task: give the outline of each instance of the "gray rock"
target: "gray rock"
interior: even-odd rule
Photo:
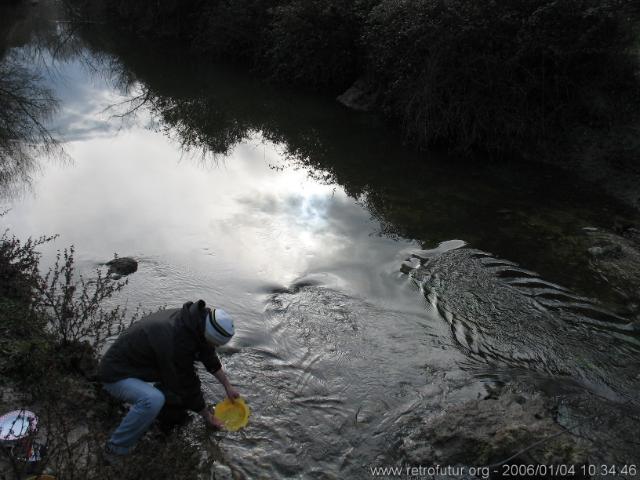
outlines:
[[[632,322],[629,324],[628,325],[629,330],[633,331],[634,332],[640,333],[640,321],[635,321],[637,322]],[[640,375],[636,378],[640,379]]]
[[[138,266],[138,262],[134,259],[130,257],[120,257],[112,260],[106,263],[109,268],[109,274],[118,275],[128,275],[137,271]]]
[[[618,245],[607,245],[603,246],[595,246],[588,249],[589,253],[596,258],[605,257],[616,258],[622,254],[622,248]]]
[[[594,257],[599,257],[603,255],[603,251],[602,247],[601,247],[595,246],[597,247],[590,247],[588,250],[589,253]]]
[[[233,480],[232,470],[227,466],[222,464],[216,463],[213,468],[213,478],[216,480]]]
[[[353,85],[342,94],[335,98],[338,102],[351,109],[359,111],[369,111],[373,110],[377,102],[378,94],[374,92],[368,82],[362,77],[355,81]]]
[[[632,235],[634,228],[629,228],[623,235],[602,231],[590,233],[591,245],[588,251],[593,260],[590,267],[609,282],[615,290],[622,294],[627,304],[640,304],[640,244]],[[634,309],[627,309],[627,313],[634,313]]]
[[[497,398],[470,401],[450,408],[441,414],[428,419],[416,430],[403,438],[401,449],[410,464],[471,465],[485,465],[505,459],[542,439],[548,440],[526,452],[522,453],[519,460],[531,463],[581,463],[587,459],[588,445],[569,435],[561,435],[562,429],[554,422],[552,414],[542,398],[536,394],[512,392],[506,390]]]
[[[400,271],[405,274],[407,274],[413,270],[420,266],[420,261],[418,258],[414,257],[408,259],[404,262],[401,264]]]

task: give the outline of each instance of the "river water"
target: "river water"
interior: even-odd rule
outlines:
[[[462,159],[439,153],[416,153],[401,146],[399,135],[374,116],[348,112],[330,98],[271,86],[250,75],[171,51],[160,52],[114,35],[70,31],[57,11],[46,4],[16,12],[3,57],[26,67],[57,100],[58,108],[46,121],[48,129],[62,142],[64,153],[35,151],[28,185],[6,187],[4,224],[18,237],[60,234],[56,241],[43,249],[43,264],[51,264],[56,250],[74,244],[80,271],[88,275],[116,253],[137,258],[139,267],[117,302],[152,309],[201,298],[232,313],[238,333],[220,355],[231,380],[254,411],[248,428],[238,433],[220,435],[220,449],[239,478],[369,478],[371,465],[405,464],[411,456],[400,447],[402,436],[419,429],[415,419],[439,415],[453,406],[492,395],[508,383],[542,386],[546,396],[591,394],[620,408],[607,406],[613,422],[587,431],[604,457],[633,461],[616,439],[615,420],[630,413],[637,398],[640,340],[627,307],[629,300],[592,269],[583,240],[592,229],[607,230],[620,223],[637,223],[637,218],[591,184],[581,182],[568,173],[537,164]],[[220,386],[204,377],[207,399],[215,403],[224,394]]]

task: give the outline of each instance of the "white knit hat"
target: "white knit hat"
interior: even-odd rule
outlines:
[[[212,313],[208,312],[205,322],[205,337],[207,341],[215,346],[221,346],[227,343],[233,336],[235,332],[233,321],[229,315],[223,309],[212,309]]]

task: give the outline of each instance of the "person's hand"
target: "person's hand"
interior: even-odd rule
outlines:
[[[230,384],[226,389],[226,393],[228,398],[233,402],[235,399],[240,397],[240,395]]]
[[[224,424],[219,419],[215,418],[213,414],[207,409],[205,408],[200,414],[206,422],[207,427],[217,430],[220,430],[224,428]]]
[[[224,429],[224,423],[212,415],[210,415],[210,420],[207,422],[210,427],[217,430],[221,430]]]

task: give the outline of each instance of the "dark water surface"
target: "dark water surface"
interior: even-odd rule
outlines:
[[[388,450],[400,431],[411,429],[417,411],[426,418],[514,381],[550,385],[549,396],[569,386],[624,406],[637,399],[640,340],[626,309],[629,300],[590,269],[583,228],[609,229],[620,223],[637,223],[636,215],[567,173],[533,164],[460,159],[435,153],[417,154],[401,147],[397,135],[374,117],[346,111],[329,98],[271,87],[243,73],[169,51],[154,51],[116,35],[69,31],[57,10],[40,5],[37,23],[27,12],[8,30],[5,59],[28,65],[58,100],[58,109],[46,124],[63,143],[66,159],[37,152],[29,187],[7,189],[5,225],[20,237],[57,233],[61,235],[44,254],[45,263],[51,262],[57,249],[74,243],[81,271],[89,272],[116,253],[137,258],[141,264],[119,301],[151,308],[202,298],[233,313],[239,333],[221,356],[231,379],[254,410],[249,429],[219,436],[221,448],[238,475],[250,478],[367,478],[370,466],[385,462],[404,463],[403,453]],[[206,380],[207,397],[214,403],[224,393],[214,381]],[[598,447],[605,453],[618,449],[614,441]]]

